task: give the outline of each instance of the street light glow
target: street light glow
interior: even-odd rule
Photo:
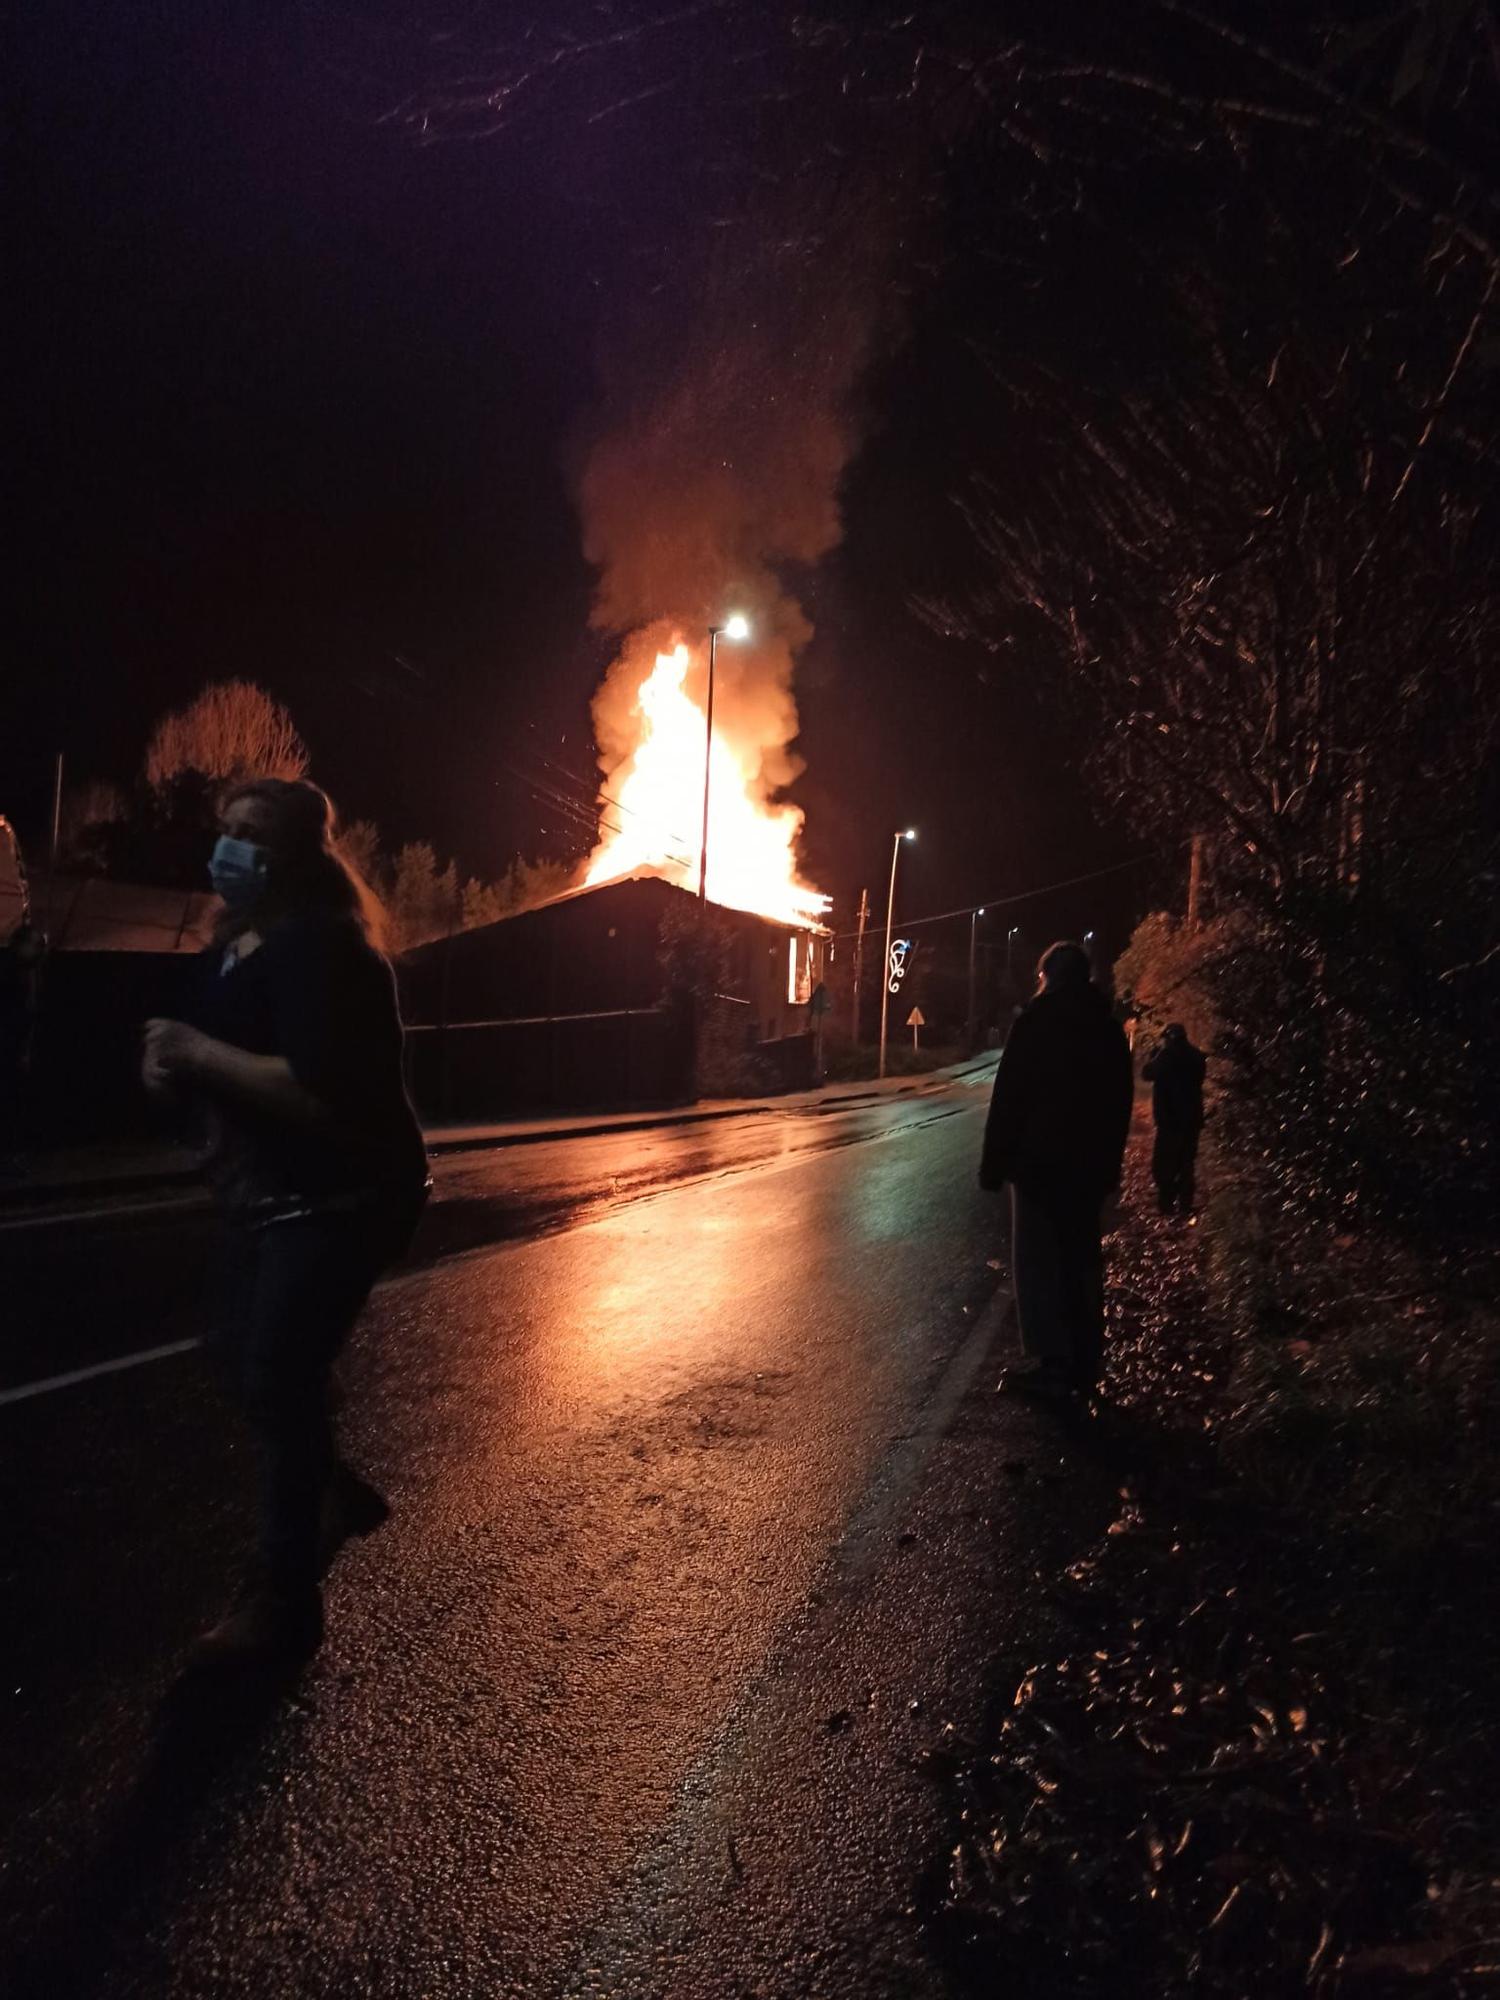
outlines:
[[[917,837],[915,829],[909,828],[904,831],[902,837],[909,841],[914,841]]]
[[[750,627],[747,619],[743,614],[734,613],[727,619],[723,629],[724,636],[733,641],[743,641],[749,637]]]

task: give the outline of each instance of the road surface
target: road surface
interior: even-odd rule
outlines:
[[[922,1916],[949,1809],[928,1768],[979,1716],[996,1658],[1023,1662],[1053,1616],[1038,1580],[1109,1519],[1109,1478],[1068,1458],[1050,1418],[992,1394],[1012,1336],[996,1205],[974,1187],[986,1076],[919,1098],[533,1146],[446,1162],[420,1263],[381,1286],[344,1369],[349,1454],[392,1494],[393,1523],[341,1558],[329,1586],[329,1642],[291,1700],[257,1707],[172,1693],[183,1649],[231,1593],[247,1527],[251,1456],[193,1347],[208,1260],[207,1225],[182,1212],[13,1230],[0,1237],[6,1296],[21,1304],[0,1365],[0,1440],[7,1521],[0,1959],[22,1968],[20,1990],[55,1995],[673,1998],[938,1995],[944,1979]]]

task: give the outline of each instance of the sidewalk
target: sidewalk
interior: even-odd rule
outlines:
[[[997,1059],[993,1051],[927,1074],[825,1086],[814,1090],[762,1098],[699,1101],[688,1105],[647,1107],[615,1112],[540,1115],[532,1118],[425,1126],[427,1151],[435,1157],[466,1152],[784,1112],[811,1113],[837,1110],[890,1098],[934,1092],[967,1077],[979,1078],[992,1070]],[[145,1198],[198,1185],[199,1165],[190,1149],[164,1141],[100,1141],[91,1145],[43,1151],[32,1156],[22,1176],[0,1171],[0,1220],[67,1198],[86,1205],[132,1196]]]

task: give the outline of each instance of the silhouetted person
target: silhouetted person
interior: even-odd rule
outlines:
[[[144,1077],[151,1090],[187,1098],[206,1113],[211,1138],[210,1179],[232,1236],[236,1299],[219,1337],[232,1381],[259,1436],[264,1465],[260,1568],[236,1609],[200,1641],[193,1664],[233,1666],[305,1658],[322,1637],[321,1575],[341,1539],[377,1528],[389,1512],[383,1498],[336,1457],[330,1402],[332,1366],[381,1271],[406,1250],[427,1190],[423,1141],[403,1085],[401,1028],[391,967],[378,949],[380,909],[333,843],[333,811],[324,793],[309,783],[266,779],[242,784],[225,799],[209,874],[225,910],[205,959],[191,1023],[154,1019],[146,1029]]]
[[[1046,1395],[1086,1393],[1096,1387],[1102,1363],[1103,1329],[1102,1211],[1106,1199],[1118,1184],[1132,1110],[1133,1084],[1129,1047],[1103,993],[1092,982],[1089,958],[1081,944],[1063,941],[1052,946],[1039,962],[1040,991],[1015,1021],[997,1072],[980,1169],[980,1186],[993,1191],[1010,1184],[1013,1210],[1013,1279],[1026,1366],[1006,1372],[1003,1387]]]
[[[1194,1206],[1196,1157],[1204,1116],[1203,1094],[1207,1057],[1190,1042],[1183,1024],[1174,1022],[1167,1025],[1158,1046],[1144,1064],[1143,1075],[1152,1084],[1155,1131],[1152,1166],[1160,1207],[1163,1213],[1190,1212]]]

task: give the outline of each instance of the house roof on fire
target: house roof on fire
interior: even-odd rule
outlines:
[[[503,922],[592,896],[602,891],[617,889],[630,884],[651,884],[696,901],[695,892],[675,883],[647,868],[642,867],[598,882],[580,884],[518,910],[508,912],[497,921]],[[805,931],[823,934],[825,927],[783,917],[776,917],[730,905],[712,903],[713,908],[722,910],[736,918],[760,922],[780,932]]]

